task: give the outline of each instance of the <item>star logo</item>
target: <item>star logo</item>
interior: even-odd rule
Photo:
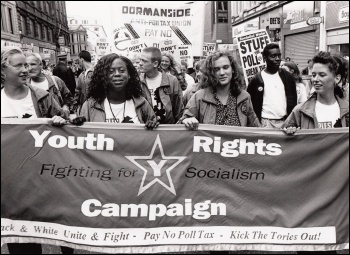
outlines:
[[[176,156],[168,157],[164,155],[163,147],[161,143],[159,135],[158,135],[153,146],[150,156],[126,156],[127,159],[144,171],[144,173],[138,194],[138,196],[148,189],[154,184],[158,182],[160,184],[176,196],[176,192],[171,177],[170,172],[186,158],[185,156]],[[166,181],[170,184],[168,185],[164,182]],[[143,165],[140,163],[144,161]]]

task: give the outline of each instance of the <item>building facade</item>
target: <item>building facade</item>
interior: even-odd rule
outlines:
[[[73,34],[79,34],[79,36],[76,36],[77,41],[74,42],[74,44],[79,51],[74,54],[75,59],[79,53],[82,49],[89,51],[92,57],[92,63],[96,63],[101,57],[107,54],[111,53],[111,46],[108,40],[107,35],[103,26],[99,24],[98,20],[85,18],[75,17],[68,17],[68,23],[71,39]],[[84,37],[82,30],[85,30],[86,36]],[[80,50],[78,49],[80,45]]]
[[[17,11],[16,8],[16,1],[1,1],[1,47],[6,46],[12,46],[21,47],[20,36],[18,29]]]
[[[78,59],[79,52],[83,50],[87,50],[87,44],[88,46],[87,37],[87,30],[81,25],[74,29],[73,29],[69,26],[70,27],[69,31],[70,35],[70,44],[71,56],[72,60]]]
[[[343,56],[349,56],[349,1],[326,1],[326,19],[325,23],[326,35],[326,44],[327,50],[333,54]]]
[[[319,50],[326,50],[323,44],[322,35],[324,32],[324,24],[320,24],[308,25],[307,20],[314,17],[321,17],[322,11],[321,1],[304,1],[302,4],[297,1],[241,1],[239,2],[232,2],[232,24],[234,48],[234,54],[239,60],[237,42],[234,40],[237,35],[251,30],[264,29],[269,33],[271,41],[278,43],[280,46],[283,59],[288,57],[297,64],[300,69],[306,68],[308,59],[312,58]]]
[[[16,28],[17,34],[20,39],[20,46],[24,52],[32,52],[39,53],[44,60],[49,64],[56,64],[56,59],[57,55],[65,54],[69,60],[70,51],[68,46],[69,44],[69,35],[67,21],[65,1],[16,1],[16,17],[17,23]]]
[[[215,49],[228,50],[232,50],[232,31],[231,26],[232,28],[231,19],[231,1],[206,1],[205,4],[204,37],[204,45],[208,44],[215,45]]]

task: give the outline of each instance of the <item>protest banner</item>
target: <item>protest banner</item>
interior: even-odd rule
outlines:
[[[212,250],[258,250],[279,251],[348,249],[349,235],[349,129],[317,130],[302,130],[292,137],[280,131],[265,129],[201,125],[199,131],[189,131],[180,125],[165,125],[147,133],[141,125],[101,123],[85,123],[82,127],[71,126],[55,127],[40,120],[28,122],[2,119],[1,132],[1,243],[14,242],[36,242],[59,245],[107,253],[121,253],[168,252]]]
[[[178,47],[176,51],[180,54],[180,47],[185,47],[182,51],[187,49],[191,55],[190,59],[194,55],[202,55],[204,31],[204,2],[193,2],[189,4],[184,4],[173,2],[168,4],[166,8],[162,7],[159,3],[136,1],[130,1],[123,4],[116,2],[112,2],[112,16],[113,36],[114,40],[113,45],[113,51],[119,54],[127,55],[131,52],[140,51],[145,47],[156,47],[161,48],[160,44],[166,41],[170,41]]]
[[[262,52],[265,46],[271,42],[268,33],[264,30],[256,30],[250,31],[239,35],[237,38],[239,53],[245,79],[247,87],[254,75],[262,70],[266,67],[265,62],[263,59]]]

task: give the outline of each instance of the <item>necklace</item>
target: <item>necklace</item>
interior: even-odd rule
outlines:
[[[123,117],[122,121],[124,120],[125,116],[125,108],[126,102],[125,100],[123,107],[123,108],[124,109],[120,109],[116,115],[118,116],[121,111],[122,110],[123,110]],[[116,121],[118,120],[114,114],[113,110],[112,109],[111,105],[108,99],[109,98],[107,98],[110,109],[113,116]]]

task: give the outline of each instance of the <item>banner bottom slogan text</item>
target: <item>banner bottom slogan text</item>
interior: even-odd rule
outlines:
[[[79,244],[102,246],[128,246],[151,245],[161,245],[172,244],[174,241],[179,244],[197,244],[220,243],[234,244],[239,243],[301,244],[329,244],[336,243],[336,236],[335,227],[294,228],[266,227],[170,227],[142,229],[138,228],[108,229],[73,227],[66,226],[58,224],[41,222],[20,221],[5,219],[1,218],[1,235],[5,236],[9,235],[14,236],[30,236],[33,232],[37,237],[53,239]]]

